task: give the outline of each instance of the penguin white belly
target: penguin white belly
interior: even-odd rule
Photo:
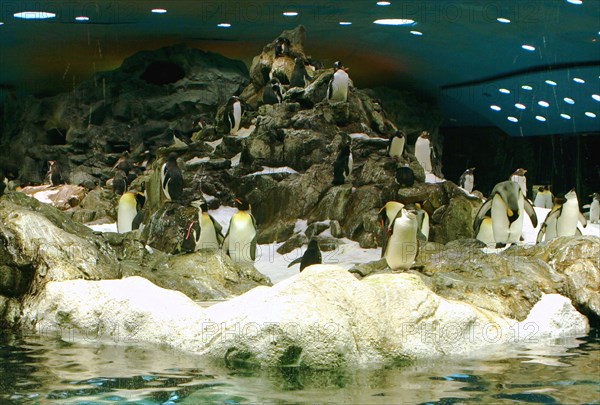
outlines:
[[[482,222],[479,229],[479,233],[477,234],[476,238],[484,243],[489,246],[494,246],[495,242],[492,225],[492,219],[489,217],[485,217]]]
[[[125,194],[120,198],[118,206],[117,227],[118,233],[124,233],[132,231],[132,224],[134,219],[137,214],[137,210],[135,197]]]
[[[463,189],[464,188],[468,193],[472,192],[474,185],[474,176],[470,175],[466,175],[468,176],[465,176],[465,181]]]
[[[353,169],[353,157],[352,153],[350,153],[348,159],[348,175],[349,177],[352,173]]]
[[[590,222],[593,223],[598,223],[600,219],[600,202],[596,200],[595,200],[591,203],[590,210],[590,214],[589,212],[590,218]]]
[[[551,192],[546,192],[544,193],[545,203],[545,208],[550,209],[552,209],[554,204],[553,200],[553,196]]]
[[[251,256],[252,242],[257,234],[253,224],[252,218],[248,213],[239,213],[235,214],[234,220],[230,224],[230,228],[228,232],[228,245],[227,250],[233,262],[242,262],[253,263]]]
[[[520,187],[524,197],[526,197],[527,193],[526,178],[525,176],[512,175],[514,176],[511,176],[511,180],[519,184]]]
[[[395,219],[393,226],[393,232],[388,240],[385,254],[385,258],[388,265],[392,270],[403,269],[408,269],[413,263],[416,257],[418,248],[417,243],[417,223],[416,218],[410,219],[405,215]]]
[[[425,171],[430,172],[432,171],[432,166],[430,156],[430,141],[426,139],[419,137],[415,144],[415,156],[418,161]]]
[[[563,204],[561,214],[556,221],[556,236],[574,236],[576,232],[577,228],[577,224],[579,219],[579,209],[577,200],[569,200]]]
[[[331,92],[330,101],[333,102],[347,101],[348,90],[349,82],[349,78],[347,73],[341,69],[340,69],[335,72],[333,79]]]
[[[218,241],[216,235],[216,231],[213,223],[208,215],[202,215],[200,222],[201,231],[200,238],[197,244],[197,249],[219,249]]]
[[[232,124],[230,134],[236,134],[238,131],[240,127],[241,117],[242,113],[241,108],[241,103],[238,101],[233,104],[233,111],[234,123]]]
[[[428,212],[424,212],[423,221],[421,227],[421,232],[425,237],[426,239],[424,240],[428,240],[429,238],[429,217],[427,213]]]
[[[491,212],[493,233],[496,243],[514,243],[518,242],[522,234],[523,218],[523,209],[522,207],[524,204],[521,198],[519,201],[519,208],[521,213],[518,218],[511,225],[507,213],[507,207],[504,201],[500,195],[496,194],[493,198]]]
[[[538,192],[535,198],[534,202],[534,206],[536,207],[545,208],[546,206],[546,200],[545,196],[543,192]]]
[[[556,218],[551,218],[545,221],[546,225],[546,228],[543,240],[546,241],[550,240],[556,237],[557,235],[557,222]],[[550,215],[551,211],[548,215]]]
[[[392,157],[401,157],[404,149],[405,139],[406,138],[402,138],[394,137],[392,140],[390,148],[389,155]]]

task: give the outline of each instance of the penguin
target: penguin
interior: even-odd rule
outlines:
[[[465,190],[469,193],[473,192],[474,182],[474,176],[473,172],[475,169],[475,167],[471,168],[468,168],[460,177],[459,182],[459,186]]]
[[[308,245],[306,250],[302,256],[292,261],[288,266],[288,268],[300,262],[300,267],[299,271],[301,272],[307,267],[316,264],[322,264],[322,257],[317,239],[311,239]]]
[[[275,55],[276,59],[277,57],[290,56],[290,48],[291,44],[290,40],[284,37],[278,37],[276,41],[275,48]]]
[[[208,207],[205,201],[199,200],[191,203],[192,206],[198,208],[198,217],[188,226],[182,247],[182,250],[190,252],[207,249],[218,249],[223,242],[222,227],[213,217],[208,214]]]
[[[7,187],[7,179],[4,174],[3,171],[0,170],[0,196],[2,196],[3,195],[5,190]]]
[[[168,161],[162,165],[161,172],[161,187],[165,196],[168,201],[177,201],[181,198],[183,191],[183,177],[177,163],[177,154],[173,151],[169,156]]]
[[[332,78],[329,83],[327,94],[327,100],[330,102],[347,102],[349,84],[350,80],[348,75],[345,69],[339,61],[334,62],[334,74]]]
[[[125,174],[127,177],[129,174],[133,169],[133,167],[128,157],[129,157],[129,154],[126,150],[122,155],[117,161],[113,167],[113,171],[119,169],[117,170],[122,170]]]
[[[231,258],[233,262],[242,263],[254,263],[256,256],[257,230],[255,218],[251,213],[251,206],[244,198],[236,198],[234,201],[238,211],[230,218],[229,227],[222,246],[223,251]]]
[[[396,168],[395,181],[399,186],[404,188],[413,186],[415,181],[415,177],[414,173],[408,165]]]
[[[388,228],[398,213],[405,205],[401,203],[396,201],[389,201],[380,209],[379,213],[380,223],[382,228],[381,243],[382,247],[386,245],[387,241]],[[384,254],[384,250],[382,248],[381,256],[382,258]]]
[[[385,245],[382,248],[383,255],[388,265],[393,271],[400,270],[408,270],[414,262],[418,253],[418,244],[417,235],[418,229],[417,218],[417,214],[411,210],[401,209],[396,216],[388,228],[388,232]]]
[[[280,82],[277,78],[273,78],[268,82],[263,91],[263,103],[271,105],[278,104],[282,103],[283,99],[283,94],[282,87]]]
[[[509,180],[513,181],[519,184],[520,187],[525,198],[527,197],[527,190],[526,179],[525,175],[527,171],[527,170],[522,168],[518,168],[511,176]]]
[[[333,178],[332,185],[340,185],[345,183],[346,178],[348,178],[352,172],[353,166],[353,159],[352,154],[350,148],[350,143],[343,143],[333,164]]]
[[[404,132],[400,130],[398,130],[390,136],[387,148],[387,152],[390,157],[395,158],[401,158],[403,153],[406,139]]]
[[[302,58],[297,57],[295,60],[295,64],[292,73],[290,81],[290,87],[299,87],[303,88],[306,86],[307,82],[311,80],[311,78],[308,74],[306,70],[305,64]]]
[[[429,233],[429,216],[426,211],[422,209],[421,204],[417,203],[415,205],[416,209],[415,210],[417,217],[418,230],[417,237],[421,240],[428,241]]]
[[[56,186],[64,183],[61,172],[61,170],[56,160],[51,160],[47,163],[49,164],[49,168],[47,174],[47,176],[51,186]]]
[[[238,131],[240,129],[241,119],[243,111],[242,104],[240,98],[236,96],[232,96],[229,100],[225,108],[226,120],[229,126],[229,135],[235,135]]]
[[[477,236],[482,222],[487,212],[491,210],[492,225],[494,238],[497,247],[502,247],[509,244],[518,242],[521,238],[523,225],[523,211],[525,211],[529,216],[534,227],[537,227],[537,217],[534,209],[530,202],[524,197],[521,189],[518,184],[512,181],[506,181],[496,184],[489,198],[480,208],[476,216],[473,226],[474,231]]]
[[[561,206],[554,209],[548,214],[537,235],[537,244],[544,240],[549,240],[553,237],[568,236],[573,236],[577,234],[577,225],[579,221],[583,227],[587,227],[587,221],[580,211],[576,192],[574,188],[565,195],[566,201]]]
[[[476,238],[488,246],[495,246],[495,241],[493,233],[492,218],[486,214],[481,222],[478,233],[477,232]]]
[[[546,187],[540,186],[538,189],[538,191],[534,200],[534,207],[542,208],[546,208],[546,198],[544,194],[545,188]]]
[[[589,217],[591,223],[595,224],[599,223],[600,209],[600,193],[593,193],[595,194],[589,196],[593,196],[593,199],[591,204],[590,205]]]
[[[422,131],[416,141],[415,146],[415,156],[417,160],[426,172],[432,172],[431,153],[431,144],[429,138],[429,131]]]
[[[118,233],[124,233],[129,232],[135,229],[139,229],[141,223],[143,219],[142,209],[146,199],[142,193],[131,191],[127,191],[120,197],[117,209],[117,229]]]
[[[545,208],[550,209],[552,209],[554,205],[554,196],[551,191],[549,186],[545,186],[544,192],[543,193],[545,201]]]
[[[127,189],[128,184],[127,177],[126,173],[120,169],[116,169],[112,181],[112,186],[113,192],[117,195],[122,195]]]

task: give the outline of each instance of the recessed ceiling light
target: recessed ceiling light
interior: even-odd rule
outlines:
[[[4,23],[2,22],[0,22],[0,26],[4,25]]]
[[[575,102],[572,98],[566,97],[563,99],[567,104],[571,104],[571,105],[575,104]]]
[[[526,106],[520,103],[517,103],[516,102],[515,107],[519,109],[524,110],[526,109]]]
[[[509,120],[507,121],[514,122],[518,122],[518,119],[516,117],[510,116],[506,118]]]
[[[230,28],[231,26],[231,24],[229,23],[221,23],[217,24],[217,27],[224,28]]]
[[[594,94],[593,93],[592,98],[595,100],[600,102],[600,95],[596,94]]]
[[[422,36],[423,34],[423,33],[419,31],[412,30],[411,29],[410,34],[417,36]]]
[[[500,107],[496,105],[491,105],[490,108],[495,111],[501,111],[501,107]]]
[[[577,78],[573,78],[573,81],[577,83],[584,84],[585,82],[585,80],[575,77]]]
[[[522,47],[523,49],[532,52],[530,51],[534,51],[537,49],[534,46],[526,44],[522,45]]]
[[[379,19],[374,21],[375,24],[382,25],[404,26],[405,25],[414,25],[415,21],[411,19]]]
[[[292,17],[300,15],[298,14],[300,13],[293,11],[287,11],[282,13],[285,16]]]
[[[34,11],[24,11],[26,12],[21,12],[13,14],[14,18],[29,19],[48,19],[56,17],[56,14],[48,12]]]
[[[595,113],[591,112],[585,112],[585,115],[588,117],[592,118],[596,118],[597,115]]]
[[[387,1],[378,1],[376,4],[379,6],[387,6],[391,5],[391,2]]]
[[[167,13],[167,10],[162,8],[156,8],[151,10],[152,13],[161,14]]]
[[[504,88],[500,88],[499,91],[501,93],[506,94],[510,94],[510,90]]]
[[[547,121],[546,120],[546,118],[542,116],[539,116],[539,115],[535,117],[536,119],[537,120],[543,122]]]
[[[538,104],[539,105],[546,108],[549,107],[549,103],[545,101],[541,100],[543,101],[539,101]]]
[[[497,21],[504,24],[508,24],[512,21],[509,19],[500,17],[496,19],[498,20]]]
[[[524,85],[520,87],[522,88],[522,89],[530,91],[533,90],[533,87],[528,85]]]
[[[556,86],[558,84],[554,81],[550,80],[545,80],[545,84],[546,83],[552,86]]]
[[[563,113],[561,113],[560,116],[565,119],[567,120],[571,119],[571,116],[567,114]]]
[[[74,18],[76,19],[74,20],[79,21],[89,21],[89,17],[85,16],[79,16]]]
[[[352,22],[346,21],[341,21],[340,20],[339,25],[345,26],[352,25]]]
[[[579,5],[583,4],[583,1],[581,0],[566,0],[567,2],[572,4]]]

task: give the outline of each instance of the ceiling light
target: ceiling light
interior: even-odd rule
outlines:
[[[74,18],[76,19],[74,20],[79,21],[89,21],[89,17],[85,16],[79,16]]]
[[[340,20],[339,25],[345,26],[352,25],[352,22],[346,21],[341,21]]]
[[[298,16],[299,13],[294,11],[288,11],[281,13],[285,16],[291,17]]]
[[[571,116],[567,114],[563,113],[561,113],[560,116],[565,119],[567,120],[571,119]]]
[[[535,117],[536,119],[537,120],[543,122],[547,121],[546,120],[546,118],[542,116],[539,116],[539,115]]]
[[[533,87],[528,85],[524,85],[520,87],[522,88],[522,89],[530,91],[533,90]]]
[[[526,44],[522,45],[522,47],[523,49],[532,52],[530,51],[535,51],[536,48],[534,46]]]
[[[387,6],[391,5],[391,2],[387,1],[378,1],[376,4],[379,6]]]
[[[411,33],[410,34],[417,36],[422,36],[423,34],[422,32],[413,30],[409,32]]]
[[[557,83],[551,80],[545,80],[545,84],[546,83],[552,86],[556,86],[557,84]]]
[[[600,102],[600,95],[596,94],[594,94],[593,93],[592,98],[595,100]]]
[[[510,94],[510,90],[504,88],[500,88],[499,91],[501,93],[506,94]]]
[[[379,19],[374,21],[375,24],[384,25],[402,26],[405,25],[414,25],[415,21],[411,19]]]
[[[217,27],[224,28],[230,28],[231,26],[231,24],[229,23],[221,23],[217,24]]]
[[[518,104],[515,104],[515,107],[519,109],[524,110],[526,109],[526,106],[520,103],[516,103]]]
[[[573,78],[573,81],[577,83],[584,84],[585,82],[585,80],[575,77],[577,78]]]
[[[499,17],[501,18],[497,18],[497,21],[501,23],[506,24],[510,23],[511,21],[510,19]]]
[[[581,0],[566,0],[567,2],[572,4],[579,5],[583,4],[583,1]]]
[[[549,107],[549,103],[545,101],[541,100],[543,101],[539,101],[538,104],[539,105],[546,108]]]
[[[167,13],[167,10],[165,9],[160,8],[156,8],[151,10],[152,13],[161,14]]]
[[[506,118],[509,120],[507,121],[514,122],[518,122],[518,119],[516,117],[510,116]]]
[[[34,11],[27,11],[23,12],[20,12],[13,15],[15,18],[28,19],[48,19],[56,17],[56,14],[48,12]]]
[[[571,105],[575,104],[575,102],[572,98],[566,97],[563,99],[567,104],[571,104]]]
[[[501,111],[501,107],[500,107],[496,105],[491,105],[490,108],[495,111]]]
[[[0,22],[0,26],[4,25],[4,23],[2,22]]]
[[[585,115],[588,117],[592,118],[596,118],[596,114],[592,112],[585,112]]]

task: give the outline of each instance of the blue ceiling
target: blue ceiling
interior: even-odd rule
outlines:
[[[248,62],[282,31],[303,24],[307,31],[306,51],[329,66],[341,59],[358,87],[385,85],[415,90],[440,103],[447,127],[496,126],[511,136],[519,136],[600,132],[600,101],[592,97],[600,95],[600,0],[389,0],[390,5],[379,6],[375,0],[299,0],[295,1],[189,0],[135,0],[6,2],[2,0],[0,12],[0,88],[3,94],[16,93],[48,94],[72,89],[78,82],[89,79],[94,72],[117,68],[124,58],[135,52],[183,42]],[[18,11],[46,11],[55,13],[57,17],[42,21],[26,21],[12,17]],[[381,26],[372,22],[384,18],[412,19],[415,23],[405,26]],[[150,13],[155,6],[167,9],[165,14]],[[283,11],[296,11],[298,16],[283,16]],[[89,21],[75,21],[76,16],[88,16]],[[231,23],[231,28],[219,28],[218,23]],[[523,90],[522,85],[530,85],[532,90]],[[548,102],[548,107],[538,105],[540,101]],[[565,102],[565,97],[574,100],[572,104]],[[508,89],[510,93],[501,93],[498,89]],[[546,80],[555,81],[555,86],[547,84]]]

